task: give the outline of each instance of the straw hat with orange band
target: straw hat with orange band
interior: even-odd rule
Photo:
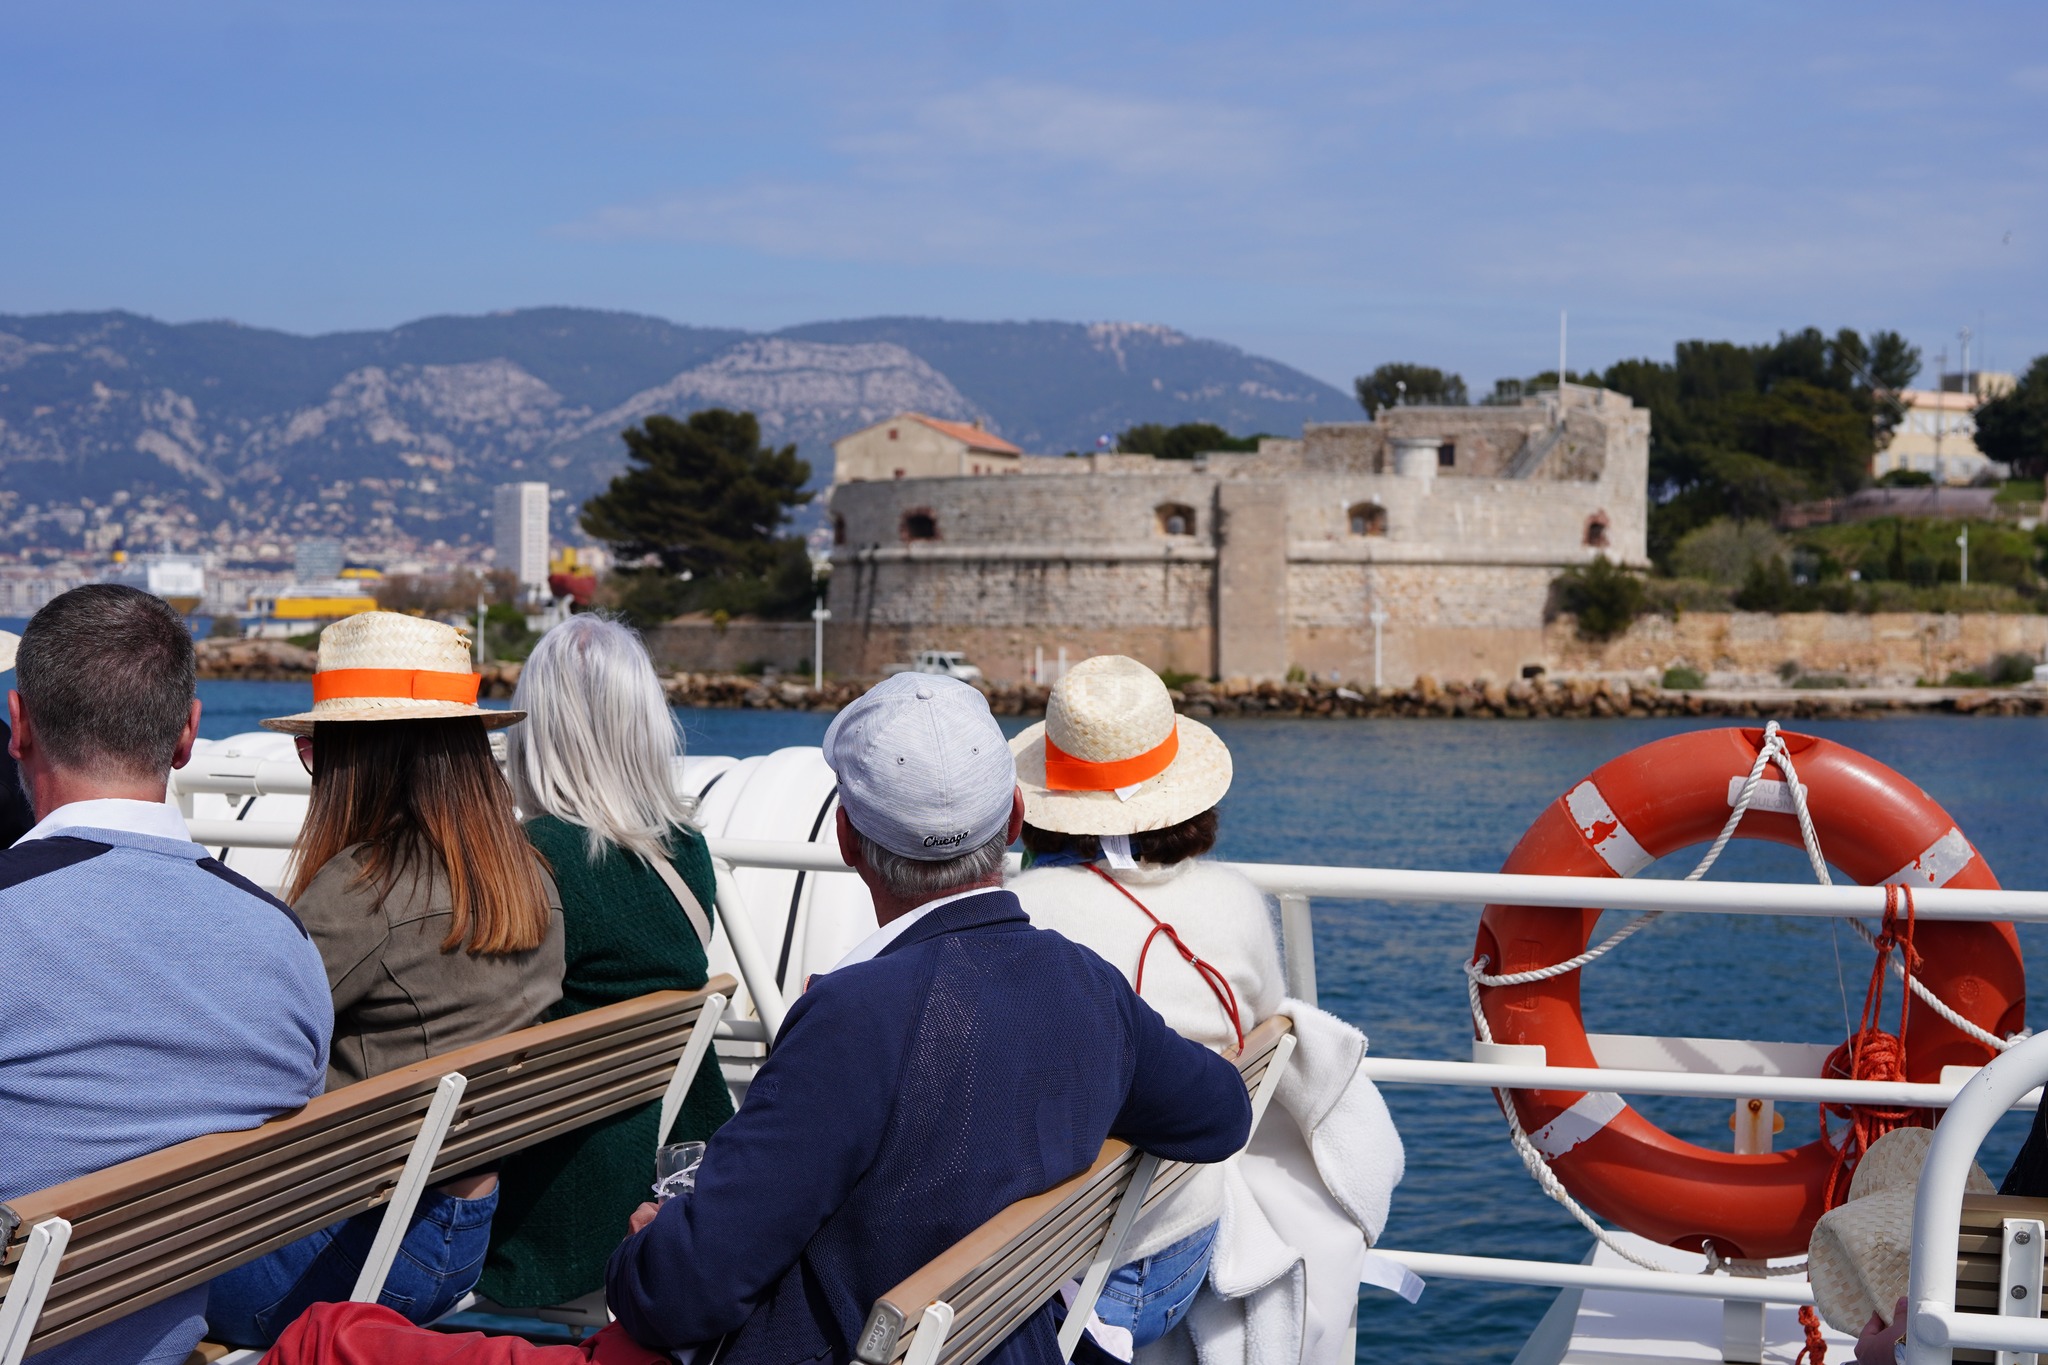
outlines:
[[[1233,769],[1227,748],[1207,726],[1175,714],[1168,689],[1152,670],[1132,658],[1114,655],[1089,658],[1074,667],[1050,690],[1046,721],[1029,727],[1010,742],[1024,796],[1027,822],[1041,829],[1067,834],[1126,835],[1172,827],[1215,806],[1229,788]]]
[[[315,700],[311,711],[261,721],[264,728],[302,736],[312,735],[316,722],[432,719],[475,716],[490,730],[523,720],[525,712],[487,710],[476,705],[480,679],[471,667],[469,635],[441,622],[375,610],[342,619],[322,631],[313,683]]]

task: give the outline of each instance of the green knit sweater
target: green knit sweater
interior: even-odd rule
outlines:
[[[655,1102],[512,1155],[501,1165],[501,1192],[479,1293],[510,1307],[541,1307],[561,1303],[601,1288],[607,1257],[625,1236],[632,1209],[651,1197],[659,1104]],[[659,990],[702,988],[709,973],[706,953],[661,877],[636,856],[608,846],[593,865],[582,828],[545,815],[526,824],[528,839],[548,860],[560,891],[564,915],[566,968],[561,999],[545,1016],[554,1020]],[[735,1112],[715,1055],[710,1054],[693,1083],[667,1141],[703,1140]],[[694,831],[677,830],[671,840],[673,865],[708,913],[714,913],[715,879],[705,840]]]

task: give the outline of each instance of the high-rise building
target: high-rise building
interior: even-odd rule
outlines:
[[[511,571],[523,592],[536,595],[545,594],[548,585],[550,541],[549,526],[549,486],[543,482],[521,482],[496,486],[494,509],[494,542],[497,568]]]
[[[294,578],[299,583],[326,583],[340,579],[344,565],[344,550],[340,540],[324,538],[308,538],[297,542],[294,552]]]

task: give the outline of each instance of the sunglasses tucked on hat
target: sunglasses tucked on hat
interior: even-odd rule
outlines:
[[[440,622],[375,610],[339,620],[322,631],[313,683],[314,705],[308,712],[260,721],[264,728],[302,736],[311,735],[317,721],[372,721],[477,717],[491,730],[524,720],[525,712],[487,710],[476,705],[480,679],[471,667],[469,634]]]
[[[892,853],[921,861],[941,861],[959,857],[1007,831],[1017,783],[1010,752],[982,694],[965,683],[938,675],[907,673],[890,677],[847,706],[834,719],[822,743],[825,760],[837,778],[840,805],[856,830]]]
[[[1229,789],[1233,766],[1226,746],[1208,727],[1175,714],[1167,687],[1149,667],[1127,656],[1109,655],[1085,659],[1054,684],[1048,699],[1046,720],[1023,731],[1011,743],[1029,824],[1041,829],[1068,834],[1125,835],[1170,827],[1212,808]]]

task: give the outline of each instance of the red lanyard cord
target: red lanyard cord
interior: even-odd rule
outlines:
[[[1233,989],[1222,973],[1188,948],[1172,925],[1160,919],[1128,889],[1097,865],[1090,863],[1088,868],[1120,893],[1150,919],[1155,927],[1145,938],[1140,954],[1134,982],[1134,991],[1141,995],[1146,959],[1155,940],[1163,934],[1179,953],[1199,974],[1227,1015],[1241,1051],[1245,1042]]]

